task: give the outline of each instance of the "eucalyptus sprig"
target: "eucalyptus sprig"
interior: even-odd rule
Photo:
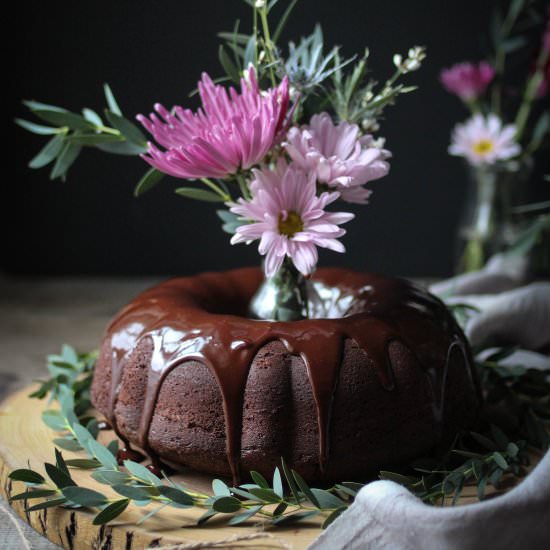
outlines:
[[[50,172],[50,179],[66,179],[67,172],[79,155],[83,147],[93,147],[110,153],[126,155],[137,155],[146,151],[147,140],[137,126],[124,117],[109,85],[105,83],[104,92],[107,106],[104,112],[106,123],[98,113],[89,108],[83,108],[81,114],[72,112],[64,108],[35,101],[24,101],[23,103],[31,113],[47,125],[41,124],[23,119],[16,119],[15,123],[34,134],[53,136],[29,163],[29,167],[35,169],[41,168],[53,163],[53,167]]]

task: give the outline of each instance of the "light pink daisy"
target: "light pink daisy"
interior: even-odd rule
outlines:
[[[521,150],[520,145],[515,141],[516,127],[512,124],[503,126],[502,122],[498,116],[490,114],[485,118],[480,114],[476,114],[464,123],[456,125],[452,135],[452,141],[449,149],[449,153],[456,156],[464,156],[473,166],[490,165],[502,160],[507,160],[518,155]]]
[[[495,69],[488,63],[482,60],[477,67],[474,63],[465,62],[456,64],[449,68],[441,71],[440,80],[447,91],[456,95],[465,101],[470,101],[475,99],[484,93],[487,87],[493,79],[495,75]]]
[[[371,135],[361,136],[357,125],[342,121],[336,126],[327,112],[313,116],[308,126],[300,128],[293,127],[288,132],[284,145],[288,154],[297,165],[304,170],[314,172],[318,182],[334,188],[339,191],[343,200],[355,203],[366,203],[371,191],[361,186],[368,182],[386,176],[389,170],[389,163],[385,160],[391,156],[389,151],[376,146]]]
[[[202,106],[196,113],[176,105],[171,113],[159,103],[154,106],[160,118],[153,112],[148,119],[140,114],[137,118],[165,150],[160,149],[152,143],[148,143],[148,154],[142,156],[149,164],[161,171],[179,178],[200,178],[205,177],[222,178],[235,173],[240,169],[248,169],[262,160],[278,140],[285,128],[289,102],[288,80],[286,76],[277,88],[261,92],[256,77],[255,71],[252,67],[248,70],[247,79],[241,79],[241,94],[232,87],[228,90],[222,86],[214,84],[210,77],[204,72],[198,85]]]
[[[240,226],[231,240],[232,244],[260,240],[259,253],[266,256],[265,265],[265,272],[268,277],[273,276],[280,268],[286,256],[290,257],[298,270],[306,276],[312,273],[318,261],[317,247],[327,248],[339,252],[344,252],[345,248],[337,239],[345,235],[345,230],[337,226],[351,220],[355,215],[344,212],[326,212],[325,207],[339,198],[339,192],[323,192],[320,196],[316,197],[316,182],[314,173],[306,173],[280,158],[274,169],[254,170],[254,178],[250,186],[252,197],[248,202],[241,197],[237,202],[229,205],[232,212],[250,222]]]

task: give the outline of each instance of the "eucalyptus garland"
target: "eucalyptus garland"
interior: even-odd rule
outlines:
[[[281,467],[275,469],[271,481],[254,471],[250,472],[251,482],[233,488],[218,478],[212,481],[212,494],[203,493],[176,482],[163,473],[162,479],[138,462],[124,460],[121,464],[117,459],[118,443],[116,439],[104,446],[98,441],[99,425],[97,418],[91,415],[90,388],[97,353],[79,354],[70,346],[64,345],[59,355],[49,356],[47,366],[50,376],[30,397],[58,402],[59,408],[46,410],[41,414],[44,423],[59,434],[54,440],[55,461],[43,464],[47,477],[29,468],[12,471],[9,478],[26,483],[27,489],[9,500],[40,500],[27,511],[60,506],[73,509],[85,508],[98,511],[92,522],[97,525],[108,523],[124,512],[129,505],[140,507],[154,504],[153,508],[138,521],[142,523],[166,507],[203,509],[204,513],[198,520],[199,526],[217,515],[225,515],[230,526],[240,524],[254,517],[275,525],[284,525],[321,515],[324,529],[350,506],[363,483],[340,482],[327,489],[310,487],[300,475],[281,460]],[[521,477],[525,475],[532,449],[546,450],[550,444],[550,384],[545,373],[518,366],[507,366],[500,362],[514,352],[514,348],[497,351],[478,364],[486,401],[479,432],[459,433],[451,450],[440,457],[418,460],[400,472],[381,471],[378,477],[395,481],[405,486],[425,502],[435,504],[456,503],[466,485],[476,485],[478,499],[483,500],[487,486],[498,488],[504,477]],[[97,490],[78,485],[70,473],[74,469],[89,470],[94,481],[111,488],[118,496],[113,498]],[[65,459],[61,450],[83,452],[87,458]],[[492,417],[497,409],[499,422]]]

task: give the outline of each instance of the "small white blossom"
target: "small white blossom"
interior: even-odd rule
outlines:
[[[422,62],[426,57],[425,48],[420,46],[416,46],[409,49],[408,56],[405,60],[400,54],[395,54],[393,57],[393,62],[397,69],[404,73],[412,72],[420,68]]]
[[[255,8],[260,9],[265,7],[266,3],[266,1],[264,0],[256,0],[255,4]]]

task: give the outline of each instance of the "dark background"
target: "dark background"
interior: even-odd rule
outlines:
[[[90,2],[22,0],[13,4],[13,18],[6,22],[16,34],[4,48],[5,71],[11,94],[4,131],[9,143],[5,146],[2,207],[3,241],[0,269],[13,274],[181,274],[259,263],[256,246],[230,246],[211,205],[183,199],[173,194],[173,180],[139,199],[132,198],[133,187],[147,167],[141,160],[85,150],[72,168],[67,182],[48,182],[48,170],[30,171],[26,163],[41,147],[45,140],[12,125],[13,116],[29,117],[18,101],[23,98],[57,104],[78,112],[84,105],[101,112],[104,106],[101,83],[109,81],[125,114],[148,113],[155,101],[195,105],[186,98],[203,70],[219,76],[217,31],[230,30],[236,17],[246,30],[251,10],[239,0],[95,0]],[[300,0],[281,43],[311,32],[316,21],[323,25],[326,45],[341,44],[347,56],[370,46],[372,74],[381,81],[392,73],[392,55],[418,43],[428,47],[428,57],[423,68],[409,77],[421,90],[400,98],[396,106],[388,109],[380,131],[394,155],[390,176],[372,184],[375,193],[369,206],[356,209],[359,216],[347,225],[346,254],[323,253],[321,263],[412,276],[445,276],[453,268],[453,238],[466,188],[464,166],[446,153],[451,127],[467,116],[459,101],[444,92],[437,79],[440,69],[457,61],[481,59],[492,2],[484,0],[446,2],[439,0]]]

